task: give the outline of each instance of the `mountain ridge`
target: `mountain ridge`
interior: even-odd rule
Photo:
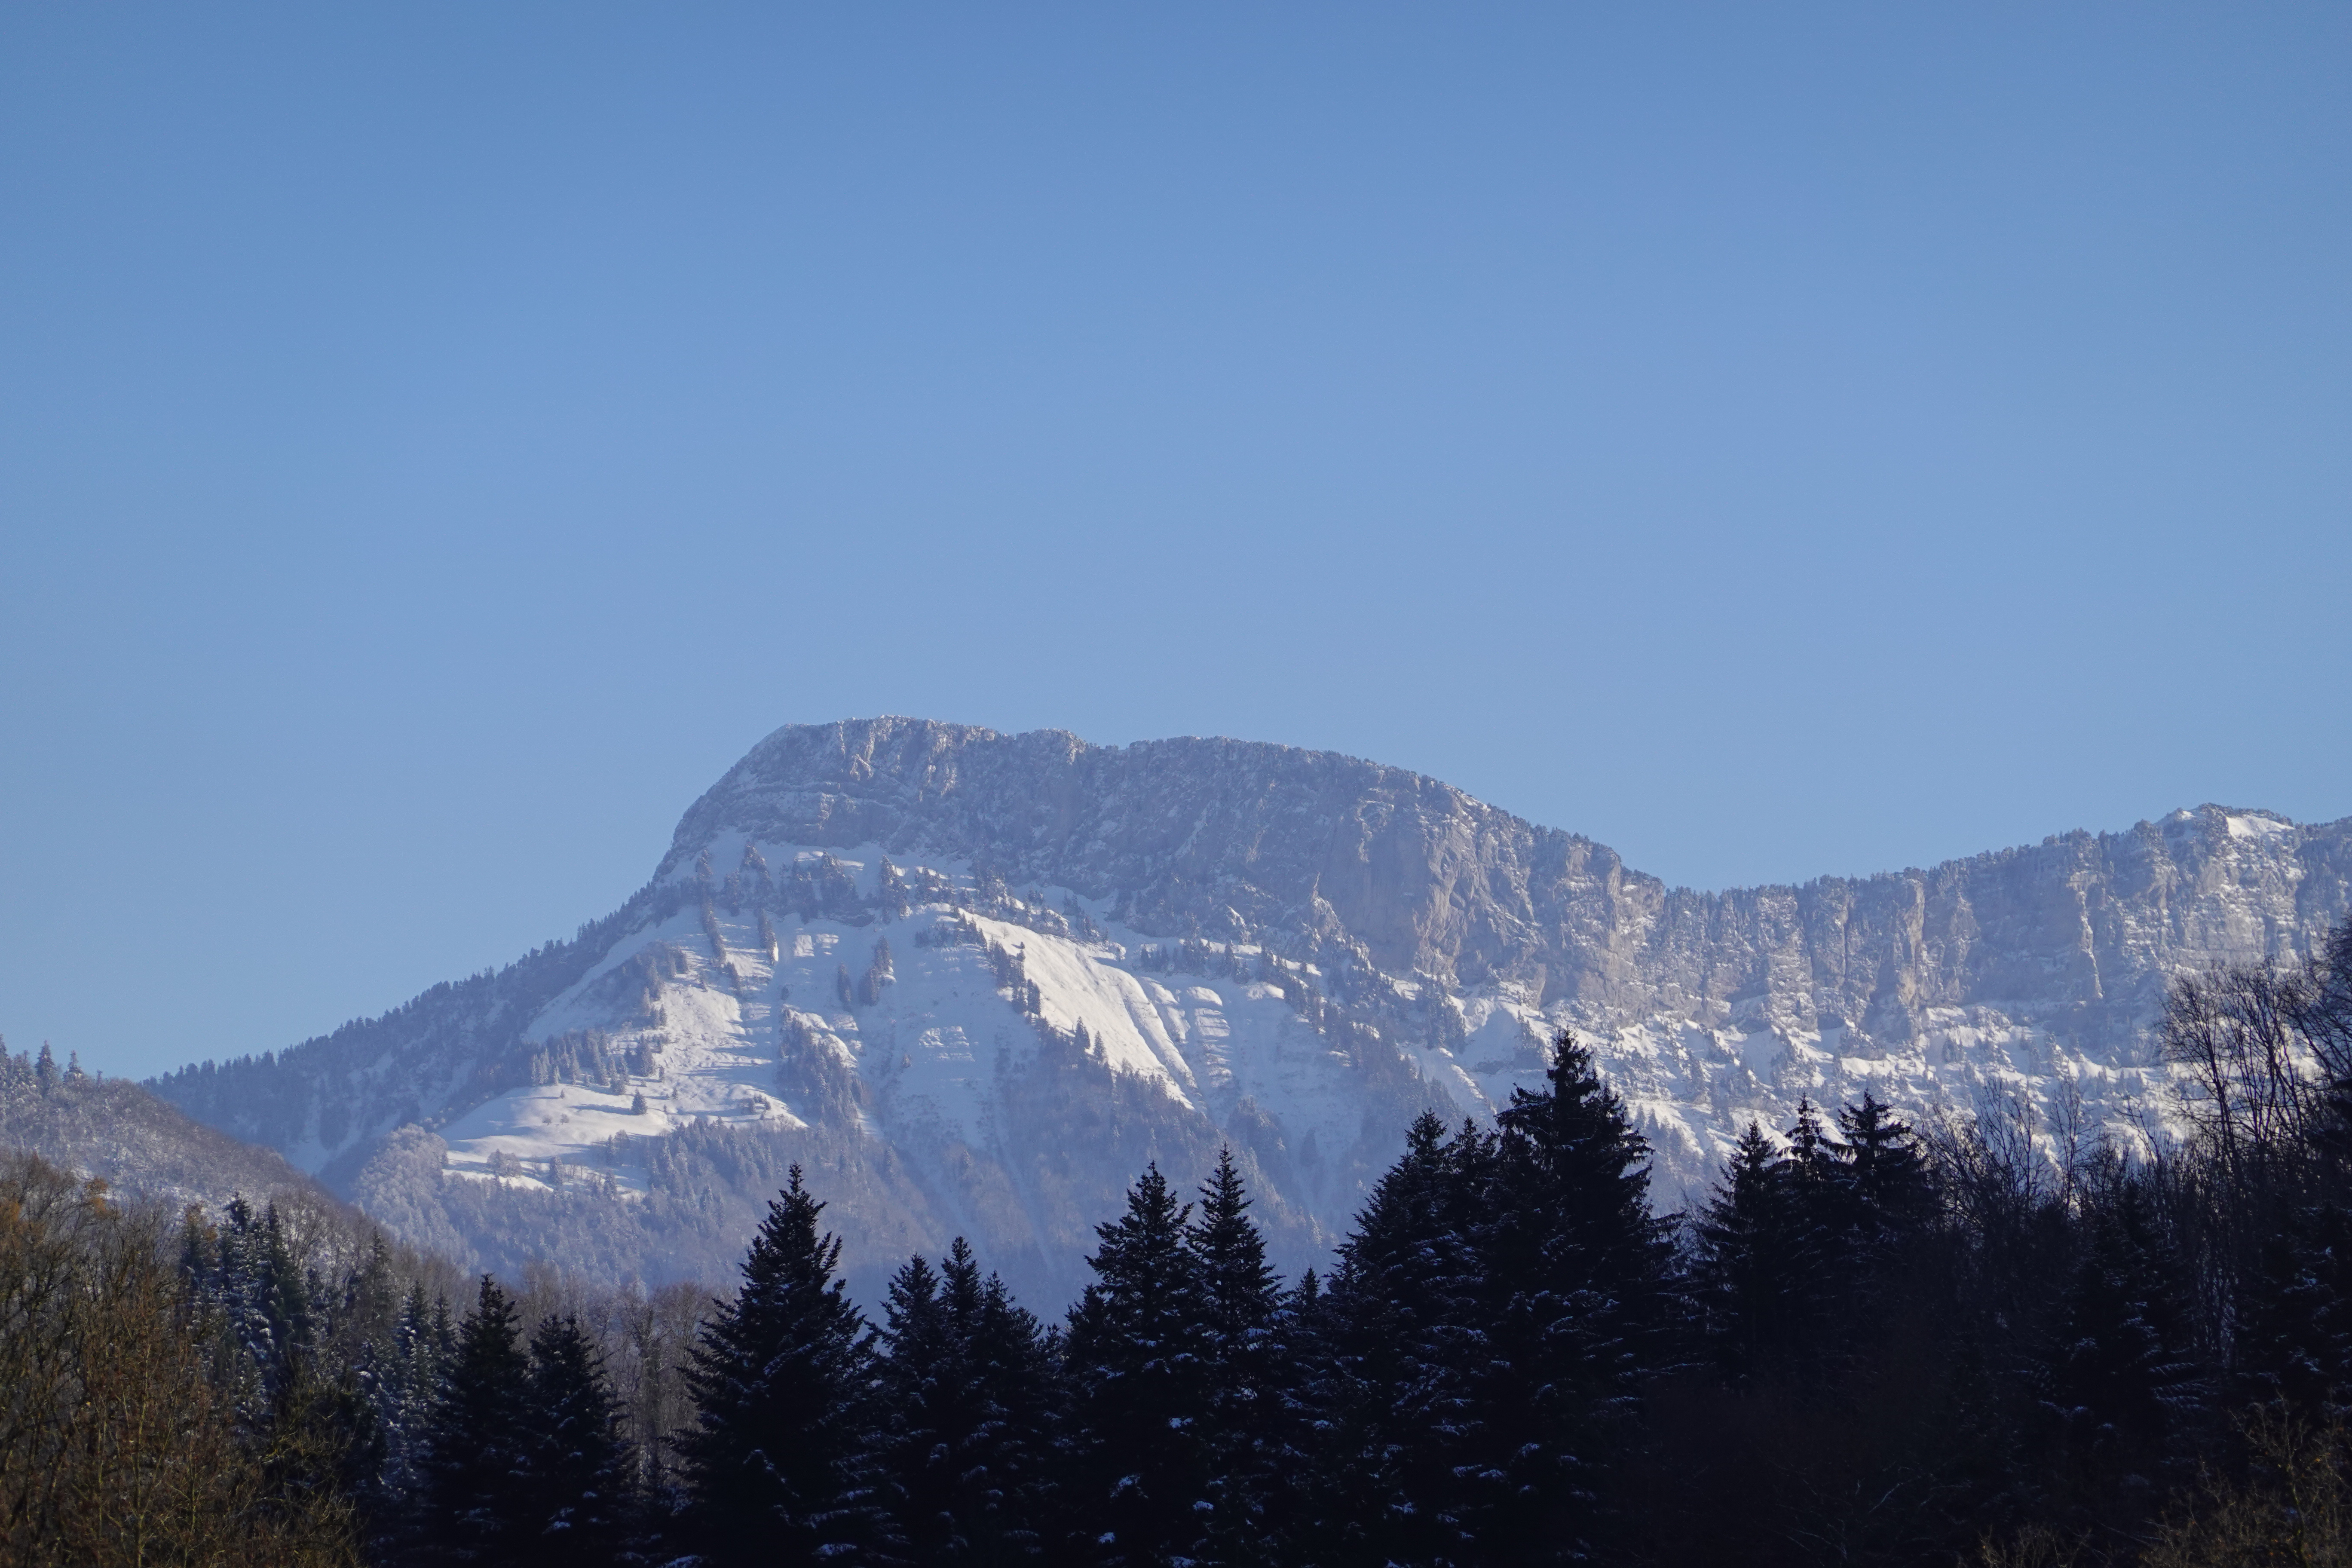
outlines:
[[[888,718],[780,727],[688,805],[650,882],[577,937],[268,1058],[182,1070],[156,1086],[196,1116],[278,1149],[341,1190],[413,1215],[439,1246],[472,1235],[484,1259],[530,1240],[523,1199],[573,1205],[579,1239],[619,1268],[657,1269],[656,1213],[713,1256],[786,1149],[834,1164],[850,1216],[878,1240],[936,1246],[959,1228],[1020,1258],[1040,1285],[1063,1290],[1099,1215],[1146,1157],[1193,1171],[1223,1142],[1243,1145],[1280,1246],[1305,1259],[1335,1237],[1417,1109],[1484,1115],[1541,1069],[1544,1038],[1577,1028],[1657,1145],[1665,1196],[1696,1190],[1748,1116],[1780,1125],[1793,1100],[1874,1092],[1918,1115],[2005,1097],[2084,1103],[2095,1122],[2129,1138],[2164,1091],[2147,1035],[2171,974],[2207,963],[2299,955],[2344,913],[2352,879],[2352,817],[2322,826],[2209,805],[2106,835],[2077,830],[1923,868],[1713,892],[1667,887],[1587,837],[1532,824],[1434,778],[1337,753],[1199,736],[1096,747],[1074,735]],[[1100,1149],[1071,1152],[1072,1129],[1099,1123]]]

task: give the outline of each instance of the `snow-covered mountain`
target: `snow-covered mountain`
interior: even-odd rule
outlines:
[[[87,1076],[76,1062],[59,1068],[44,1045],[39,1057],[12,1053],[0,1041],[0,1154],[32,1153],[82,1178],[100,1179],[120,1198],[160,1204],[172,1210],[194,1203],[217,1211],[240,1194],[257,1206],[276,1200],[310,1211],[340,1208],[316,1183],[273,1151],[247,1143],[193,1120],[135,1082]]]
[[[1278,1252],[1295,1268],[1336,1239],[1418,1110],[1485,1115],[1540,1073],[1550,1033],[1569,1026],[1589,1039],[1657,1144],[1663,1195],[1700,1188],[1749,1117],[1782,1125],[1800,1095],[1834,1103],[1871,1089],[1915,1113],[2024,1098],[2042,1118],[2135,1134],[2165,1107],[2149,1035],[2169,974],[2207,963],[2302,952],[2347,909],[2352,821],[2304,826],[2266,813],[2203,806],[2110,836],[2078,832],[1924,870],[1716,893],[1667,889],[1585,837],[1533,826],[1430,778],[1332,753],[1204,738],[1099,748],[1056,731],[1023,734],[885,718],[777,731],[688,810],[655,878],[617,912],[500,972],[438,987],[394,1012],[271,1056],[183,1069],[155,1086],[197,1118],[281,1151],[416,1241],[493,1265],[541,1255],[602,1274],[721,1276],[790,1162],[831,1196],[861,1279],[960,1233],[1047,1302],[1073,1288],[1097,1222],[1147,1159],[1191,1179],[1229,1142],[1248,1165]]]

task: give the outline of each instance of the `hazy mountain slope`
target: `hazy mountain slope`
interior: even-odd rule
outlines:
[[[1338,755],[1214,739],[1094,748],[1072,737],[883,720],[777,731],[691,807],[649,886],[579,938],[276,1056],[184,1070],[157,1087],[196,1116],[286,1152],[415,1237],[499,1262],[533,1252],[646,1275],[723,1269],[787,1162],[809,1164],[867,1279],[902,1252],[965,1232],[1032,1289],[1064,1292],[1122,1184],[1149,1158],[1189,1180],[1226,1140],[1244,1152],[1285,1260],[1298,1263],[1338,1235],[1418,1109],[1486,1113],[1542,1069],[1541,1042],[1563,1024],[1586,1033],[1659,1143],[1665,1194],[1702,1181],[1748,1116],[1780,1124],[1801,1093],[1835,1101],[1868,1087],[1911,1110],[2015,1095],[2126,1129],[2162,1101],[2147,1040],[2168,974],[2205,963],[2304,951],[2347,907],[2352,819],[2318,827],[2210,805],[2115,835],[2073,834],[1922,871],[1714,894],[1666,889],[1591,840],[1530,825],[1432,779]]]
[[[194,1202],[217,1208],[240,1193],[257,1204],[278,1193],[297,1193],[324,1197],[314,1181],[270,1149],[256,1147],[200,1123],[136,1083],[120,1079],[100,1082],[79,1071],[40,1070],[32,1057],[11,1055],[0,1046],[0,1151],[29,1152],[82,1176],[101,1178],[115,1191],[177,1205]]]

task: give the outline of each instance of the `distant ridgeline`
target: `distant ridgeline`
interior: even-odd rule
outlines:
[[[436,987],[397,1010],[281,1052],[179,1070],[153,1087],[200,1121],[276,1148],[412,1238],[489,1267],[545,1255],[646,1280],[724,1270],[792,1163],[820,1173],[857,1289],[870,1297],[891,1259],[968,1235],[1024,1294],[1057,1300],[1076,1288],[1097,1221],[1148,1161],[1191,1184],[1232,1147],[1278,1262],[1297,1269],[1340,1237],[1418,1112],[1484,1119],[1542,1077],[1552,1035],[1572,1026],[1655,1150],[1655,1196],[1669,1208],[1705,1190],[1750,1118],[1784,1129],[1801,1096],[1836,1105],[1869,1094],[1915,1118],[2019,1103],[2046,1132],[2163,1135],[2170,1080],[2150,1044],[2169,977],[2215,963],[2301,957],[2348,905],[2352,820],[2304,826],[2262,812],[2204,806],[2113,835],[2071,834],[1920,871],[1716,893],[1667,889],[1585,837],[1532,826],[1433,779],[1331,753],[1202,738],[1097,748],[1059,731],[1022,734],[891,718],[777,731],[688,809],[655,877],[617,911],[500,971]]]
[[[29,1152],[81,1177],[100,1179],[114,1190],[174,1205],[193,1202],[217,1207],[241,1193],[258,1201],[277,1193],[317,1194],[317,1184],[273,1151],[243,1142],[199,1122],[135,1082],[99,1079],[85,1073],[73,1055],[61,1068],[46,1042],[35,1052],[12,1054],[0,1041],[0,1152]]]

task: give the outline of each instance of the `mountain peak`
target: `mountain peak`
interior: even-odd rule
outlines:
[[[1148,1159],[1189,1180],[1224,1145],[1244,1160],[1284,1256],[1301,1262],[1341,1230],[1414,1114],[1486,1115],[1542,1074],[1548,1039],[1565,1027],[1584,1037],[1657,1148],[1661,1195],[1701,1190],[1749,1117],[1781,1126],[1800,1096],[1831,1104],[1868,1091],[1916,1117],[1987,1100],[2071,1101],[2126,1140],[2168,1081],[2149,1041],[2171,975],[2209,963],[2304,952],[2347,909],[2352,822],[2299,829],[2273,814],[2207,806],[2117,834],[2074,834],[1922,869],[1717,893],[1666,888],[1587,837],[1533,825],[1433,778],[1350,756],[1210,736],[1097,746],[1060,730],[1019,733],[891,716],[776,730],[688,810],[653,883],[577,940],[266,1060],[166,1079],[163,1091],[201,1117],[281,1149],[424,1238],[470,1237],[483,1264],[551,1246],[651,1278],[730,1258],[788,1163],[825,1170],[865,1268],[966,1233],[1040,1288],[1066,1294],[1097,1219]]]

